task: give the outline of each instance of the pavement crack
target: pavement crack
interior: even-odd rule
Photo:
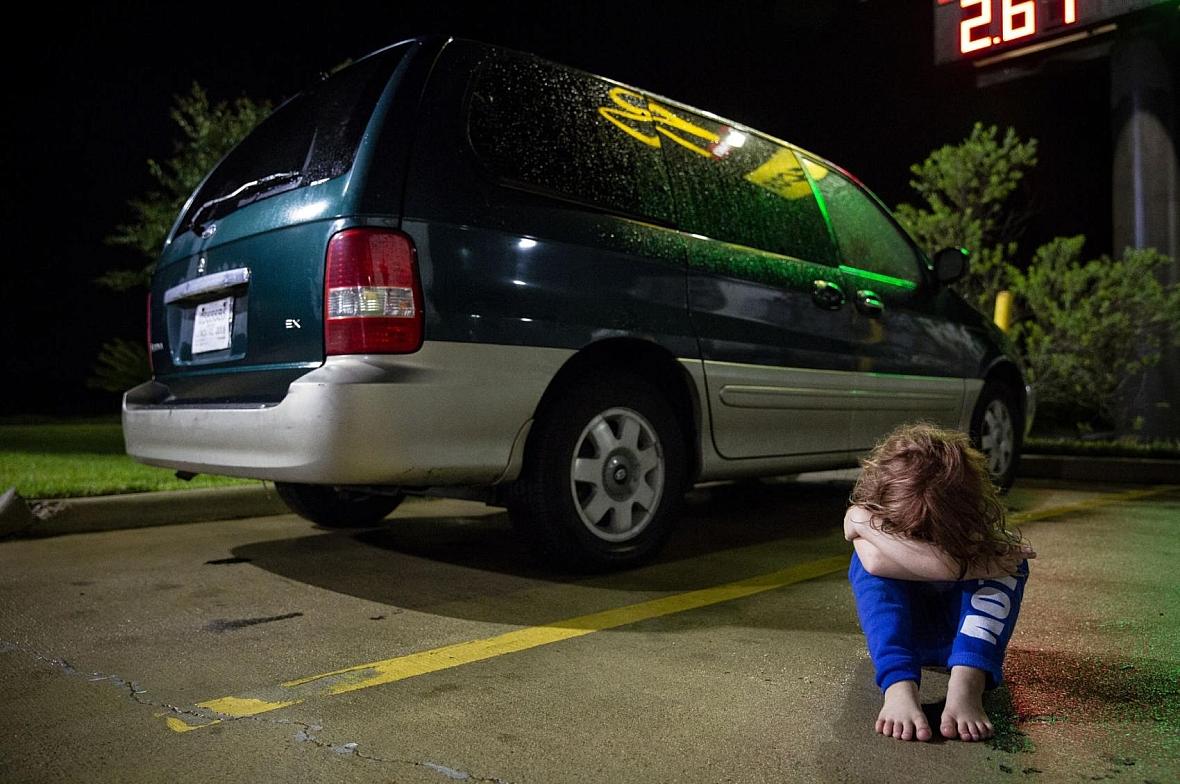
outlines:
[[[320,740],[314,733],[318,732],[324,728],[320,725],[290,720],[283,721],[267,720],[271,723],[279,724],[286,723],[301,727],[294,737],[297,742],[303,743],[308,742],[313,744],[320,748],[327,748],[331,745]]]
[[[144,706],[165,709],[182,714],[195,715],[164,703],[155,702],[142,696],[150,692],[139,683],[117,675],[98,672],[82,672],[65,658],[46,655],[18,643],[0,640],[0,652],[16,651],[69,677],[84,678],[90,683],[106,683],[126,692],[127,696],[136,703]],[[208,716],[197,716],[206,720]]]
[[[236,719],[236,721],[253,721],[275,725],[292,725],[301,728],[294,734],[294,740],[299,743],[310,743],[318,749],[325,749],[341,755],[349,755],[368,762],[392,765],[401,765],[429,769],[452,780],[472,782],[485,782],[489,784],[512,784],[506,780],[496,777],[487,777],[474,774],[429,761],[419,761],[379,756],[361,751],[359,742],[334,743],[317,736],[323,729],[322,725],[294,720],[253,716]]]
[[[147,706],[160,708],[164,706],[149,700],[144,700],[140,695],[146,694],[147,690],[142,688],[137,682],[126,680],[118,676],[112,675],[106,675],[98,673],[93,673],[86,678],[91,683],[103,682],[107,682],[119,688],[127,688],[128,696],[136,703]]]

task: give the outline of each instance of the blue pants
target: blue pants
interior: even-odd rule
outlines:
[[[920,682],[921,666],[968,666],[986,671],[989,689],[1002,682],[1002,667],[1005,651],[1015,625],[1028,574],[1027,561],[1021,563],[1018,576],[996,579],[949,582],[926,582],[890,579],[870,575],[853,552],[849,575],[861,625],[875,669],[877,686],[883,691],[896,682],[906,680]]]

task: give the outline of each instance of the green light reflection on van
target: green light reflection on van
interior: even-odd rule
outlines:
[[[843,272],[863,278],[912,291],[917,288],[917,283],[912,281],[907,280],[871,271],[865,270],[845,264],[841,264],[839,269]]]

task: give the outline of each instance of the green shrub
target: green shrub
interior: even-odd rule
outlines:
[[[1083,236],[1056,239],[1038,249],[1026,271],[1011,270],[1012,287],[1025,313],[1012,330],[1038,391],[1039,404],[1071,412],[1077,422],[1098,418],[1115,423],[1126,401],[1129,380],[1141,370],[1159,362],[1167,327],[1180,322],[1180,287],[1161,284],[1158,275],[1171,261],[1153,249],[1126,249],[1121,257],[1082,261]]]
[[[946,145],[932,152],[922,163],[911,166],[911,186],[923,200],[924,206],[900,204],[895,215],[930,256],[944,247],[964,247],[971,252],[970,273],[955,286],[973,306],[990,316],[997,291],[1006,288],[1008,265],[1017,255],[1016,240],[1027,217],[1022,210],[1013,207],[1011,201],[1027,172],[1036,165],[1037,140],[1022,141],[1013,128],[1008,128],[1001,139],[997,128],[976,123],[968,137],[956,145]]]

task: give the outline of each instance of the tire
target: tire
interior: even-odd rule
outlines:
[[[281,499],[296,514],[318,525],[329,528],[356,528],[367,527],[377,524],[395,509],[404,498],[404,494],[382,495],[358,492],[332,486],[276,482],[275,487]]]
[[[627,373],[605,369],[600,373],[575,380],[539,414],[528,441],[522,472],[507,498],[512,520],[544,558],[576,571],[597,571],[635,566],[654,555],[671,533],[685,489],[687,474],[685,436],[668,401],[648,383]]]
[[[988,382],[981,392],[971,423],[970,437],[974,446],[985,455],[992,480],[1002,492],[1006,492],[1014,482],[1019,463],[1023,432],[1023,428],[1016,397],[1010,388],[1000,382]]]

